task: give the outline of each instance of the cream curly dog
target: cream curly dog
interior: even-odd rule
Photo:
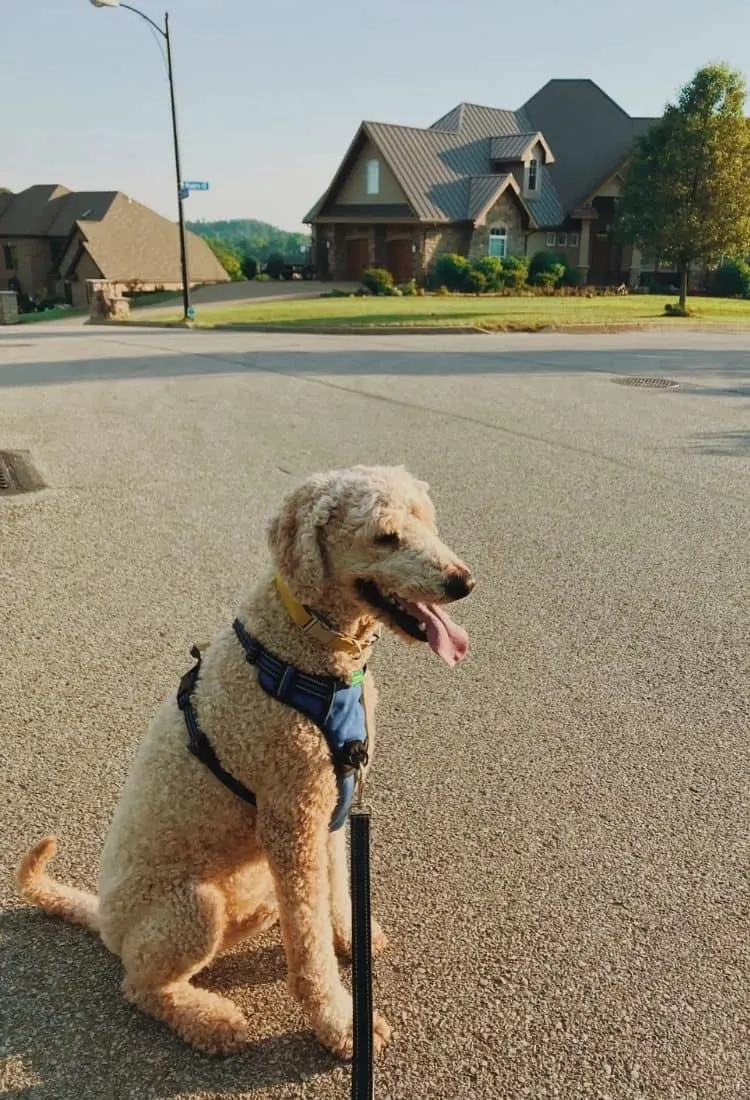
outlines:
[[[234,1002],[190,982],[221,950],[280,921],[291,991],[305,1010],[320,1042],[337,1056],[352,1055],[352,996],[342,983],[336,957],[351,950],[351,922],[344,829],[330,830],[342,790],[326,740],[317,724],[261,687],[259,669],[250,665],[236,624],[220,632],[205,653],[191,701],[193,714],[224,772],[253,794],[257,806],[239,796],[186,746],[186,715],[175,692],[161,705],[136,755],[103,847],[98,898],[53,880],[44,869],[57,848],[54,836],[43,840],[24,858],[17,875],[23,896],[44,910],[94,930],[123,963],[125,997],[146,1012],[170,1025],[185,1040],[210,1053],[231,1053],[247,1040],[245,1019]],[[465,655],[469,639],[440,606],[464,597],[474,585],[466,566],[439,538],[427,485],[397,467],[359,467],[313,476],[288,496],[267,530],[274,566],[241,603],[236,622],[286,667],[345,686],[361,681],[380,623],[404,639],[424,641],[451,666]],[[375,689],[368,669],[360,694],[367,712],[370,756],[373,748]],[[389,1040],[391,1027],[376,1013],[374,1042],[379,1051]],[[373,948],[379,951],[387,941],[374,923]]]

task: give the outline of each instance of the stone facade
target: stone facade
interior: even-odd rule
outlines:
[[[475,261],[489,254],[489,242],[490,230],[497,228],[505,228],[508,234],[506,255],[525,255],[525,238],[521,210],[517,202],[506,193],[500,197],[487,214],[484,225],[478,225],[473,231],[468,255],[470,260]]]
[[[442,254],[451,253],[466,255],[468,251],[471,239],[471,229],[470,225],[454,224],[429,229],[425,232],[417,256],[417,273],[416,278],[421,282],[426,282],[437,258]]]

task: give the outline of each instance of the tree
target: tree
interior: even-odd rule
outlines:
[[[206,237],[205,239],[226,272],[232,281],[241,281],[243,278],[243,273],[240,258],[234,250],[232,249],[223,241],[213,237]]]
[[[311,239],[309,234],[291,233],[277,228],[267,223],[251,219],[237,219],[211,222],[200,221],[188,223],[188,228],[204,237],[218,239],[240,256],[252,256],[263,264],[275,253],[281,254],[286,260],[298,262],[304,259],[309,251]]]
[[[640,248],[676,264],[680,277],[680,309],[685,313],[689,267],[696,261],[712,267],[725,255],[740,255],[750,251],[750,127],[743,111],[747,91],[742,75],[722,63],[701,68],[692,80],[682,88],[676,103],[668,105],[662,118],[636,143],[625,177],[618,215],[620,235]]]

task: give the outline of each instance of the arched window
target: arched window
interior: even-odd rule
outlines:
[[[367,161],[366,172],[367,195],[379,195],[379,161],[375,159]]]
[[[527,189],[529,193],[534,193],[538,190],[539,174],[539,163],[537,159],[530,159],[528,166]]]
[[[489,255],[494,257],[505,258],[507,254],[507,245],[508,235],[507,228],[503,226],[499,227],[491,228],[489,232]]]

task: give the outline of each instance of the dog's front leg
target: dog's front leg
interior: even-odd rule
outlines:
[[[346,832],[343,828],[329,834],[328,843],[329,875],[331,912],[335,950],[340,956],[351,960],[352,942],[352,920],[348,870],[346,854]],[[371,925],[371,937],[372,952],[375,957],[387,947],[387,938],[378,923],[373,919]]]
[[[342,983],[335,954],[330,899],[327,820],[304,819],[286,820],[259,814],[260,833],[274,879],[279,908],[280,923],[287,961],[289,988],[308,1015],[319,1041],[333,1053],[343,1058],[351,1058],[353,1043],[352,996]],[[376,1013],[374,1032],[375,1049],[380,1050],[390,1039],[390,1026]]]

